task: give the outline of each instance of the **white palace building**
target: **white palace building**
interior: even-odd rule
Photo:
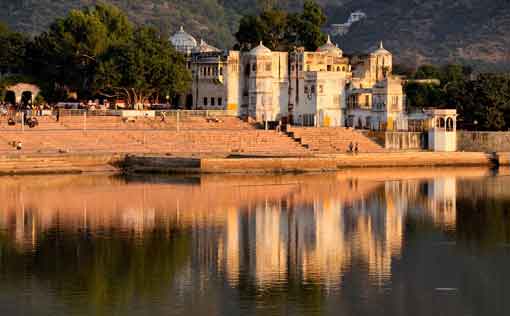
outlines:
[[[261,43],[250,51],[222,51],[202,41],[198,41],[182,28],[169,39],[175,48],[186,55],[193,78],[192,87],[188,94],[178,98],[177,105],[191,109],[225,110],[236,111],[240,117],[248,117],[257,121],[279,121],[308,126],[348,126],[376,130],[387,130],[392,131],[407,130],[408,120],[405,111],[405,98],[402,79],[392,74],[392,54],[384,48],[382,43],[371,53],[350,59],[343,55],[343,51],[328,38],[326,43],[313,52],[298,48],[292,52],[282,52],[272,51]]]

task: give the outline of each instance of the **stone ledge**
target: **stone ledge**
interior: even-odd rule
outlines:
[[[411,153],[366,153],[355,155],[342,154],[334,155],[321,155],[317,157],[309,158],[261,158],[227,159],[210,158],[201,159],[200,164],[201,173],[241,173],[302,172],[310,172],[333,171],[339,170],[345,168],[368,167],[408,167],[431,166],[489,166],[493,164],[493,156],[485,153],[463,153],[459,152],[449,153],[423,152],[415,152]]]
[[[0,156],[0,175],[51,173],[114,172],[137,173],[241,173],[247,174],[258,173],[289,173],[337,171],[349,168],[409,167],[432,167],[447,166],[451,167],[466,166],[479,166],[510,165],[510,153],[500,153],[495,155],[486,153],[466,152],[440,153],[436,152],[392,152],[390,153],[361,153],[357,155],[350,154],[320,155],[313,157],[253,157],[201,158],[171,157],[160,154],[145,155],[103,154],[41,155],[18,155]]]

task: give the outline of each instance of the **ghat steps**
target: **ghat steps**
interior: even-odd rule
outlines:
[[[18,152],[12,144],[18,142],[22,142],[22,148],[19,152],[26,153],[52,154],[59,153],[161,153],[184,156],[197,155],[227,155],[231,154],[301,156],[310,154],[307,150],[284,134],[274,131],[258,130],[253,126],[235,117],[222,117],[215,119],[199,117],[188,117],[179,122],[179,129],[175,119],[170,118],[165,120],[145,118],[138,119],[133,122],[126,122],[118,117],[99,117],[88,117],[85,124],[83,117],[64,117],[58,122],[48,117],[41,118],[39,126],[32,129],[26,127],[23,133],[19,124],[15,126],[8,126],[6,120],[0,123],[0,154]]]
[[[358,143],[359,152],[383,152],[382,147],[363,135],[351,129],[341,128],[321,128],[289,127],[287,134],[274,131],[256,129],[253,125],[234,117],[205,118],[201,117],[182,117],[178,124],[175,117],[168,117],[163,121],[159,118],[141,118],[131,122],[126,122],[119,117],[107,116],[91,116],[86,118],[79,116],[60,117],[59,123],[50,117],[39,117],[39,126],[32,129],[25,127],[25,131],[21,132],[21,125],[9,126],[5,118],[0,119],[0,154],[19,153],[55,154],[74,153],[157,153],[178,156],[224,156],[234,154],[276,156],[309,156],[315,154],[343,153],[347,151],[350,143]],[[22,142],[22,150],[18,151],[12,146],[13,142]]]
[[[287,129],[288,135],[302,145],[312,152],[321,154],[344,153],[348,151],[351,143],[354,145],[358,143],[358,151],[361,153],[376,152],[383,152],[384,148],[372,140],[361,133],[356,131],[351,128],[344,128],[340,127],[336,128],[297,127],[292,126]]]

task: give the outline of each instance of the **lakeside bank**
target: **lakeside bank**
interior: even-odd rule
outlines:
[[[178,157],[165,154],[137,154],[115,153],[87,154],[83,153],[75,154],[12,154],[0,156],[0,175],[58,174],[104,172],[115,173],[138,174],[216,174],[235,173],[240,174],[273,173],[326,172],[337,171],[348,168],[422,167],[449,167],[476,166],[493,167],[510,165],[510,153],[454,152],[386,152],[384,153],[372,153],[321,155],[301,157],[290,157],[241,155],[218,157],[200,157],[186,156]]]

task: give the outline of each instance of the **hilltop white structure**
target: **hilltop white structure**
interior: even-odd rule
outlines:
[[[193,78],[192,87],[187,95],[179,97],[175,104],[182,108],[227,110],[236,111],[240,117],[248,117],[257,121],[279,121],[308,126],[349,126],[377,130],[407,130],[402,80],[392,74],[392,54],[383,47],[382,43],[369,54],[356,57],[351,60],[343,55],[343,51],[328,38],[326,43],[313,52],[298,48],[289,53],[272,51],[261,43],[248,52],[234,51],[222,51],[202,41],[198,42],[181,28],[170,40],[176,49],[186,54],[189,68]]]
[[[331,24],[330,27],[332,35],[337,36],[342,36],[348,33],[350,28],[353,24],[362,20],[363,19],[367,18],[367,15],[363,12],[359,10],[356,11],[351,13],[348,19],[345,23],[337,24]]]

